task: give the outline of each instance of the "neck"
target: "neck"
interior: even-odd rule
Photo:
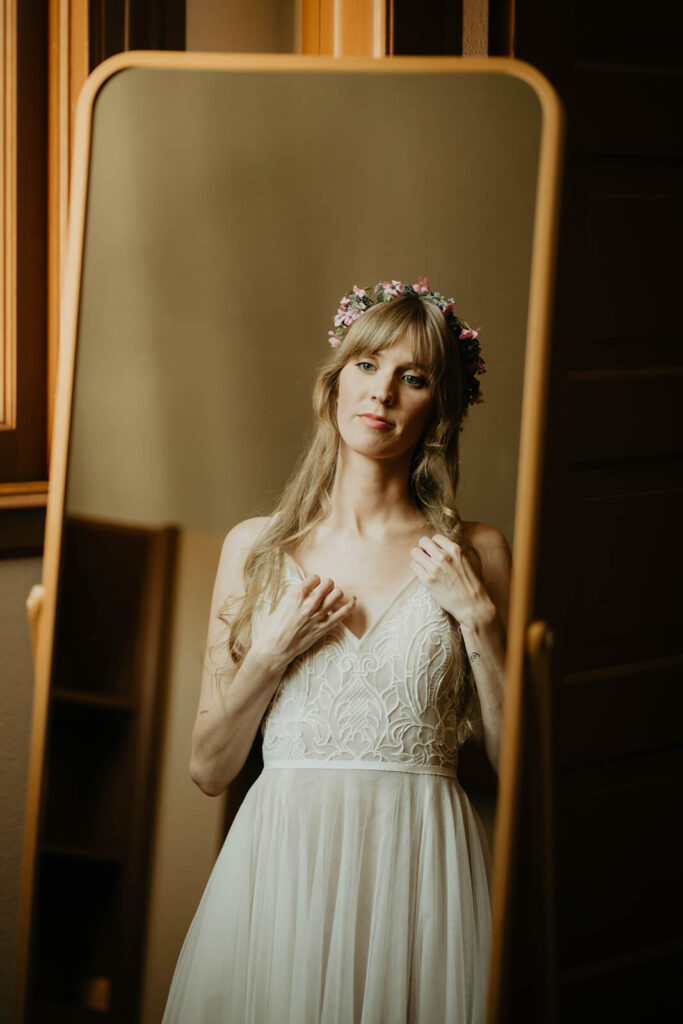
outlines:
[[[372,459],[359,454],[350,449],[342,442],[340,446],[335,477],[331,493],[332,510],[328,524],[336,529],[346,530],[359,536],[383,534],[393,529],[404,529],[409,522],[417,522],[425,519],[411,500],[408,488],[408,478],[411,455],[409,451],[393,459]]]

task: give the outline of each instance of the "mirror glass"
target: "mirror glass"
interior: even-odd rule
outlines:
[[[124,69],[105,81],[96,98],[93,114],[75,370],[53,683],[120,703],[121,715],[142,676],[159,682],[148,715],[159,751],[156,806],[141,810],[138,824],[118,820],[125,787],[145,765],[129,759],[123,785],[112,768],[126,757],[113,725],[110,751],[89,743],[81,753],[105,781],[109,804],[96,813],[96,835],[116,837],[118,829],[150,827],[148,941],[142,979],[143,1021],[159,1021],[177,955],[224,835],[224,800],[205,797],[189,780],[188,760],[213,583],[223,538],[238,520],[268,512],[308,438],[314,372],[328,351],[327,336],[341,296],[355,284],[369,287],[386,278],[412,282],[426,274],[433,288],[455,299],[455,313],[481,331],[483,404],[471,407],[461,439],[460,515],[497,526],[513,546],[515,494],[532,243],[542,117],[533,87],[511,74],[486,72],[288,70],[141,66]],[[89,614],[88,605],[109,588],[114,595],[109,613]],[[51,828],[73,844],[56,802]],[[82,624],[77,652],[64,632],[75,619]],[[479,811],[492,838],[492,808],[482,799]],[[97,973],[94,967],[89,1006],[98,1002]],[[75,698],[66,715],[82,714]]]

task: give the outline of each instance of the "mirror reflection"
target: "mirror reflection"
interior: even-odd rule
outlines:
[[[41,1000],[161,1020],[193,1020],[217,1011],[234,1020],[322,1019],[333,1007],[343,1021],[360,1011],[421,1019],[482,1019],[490,932],[489,883],[506,616],[541,113],[530,86],[503,73],[341,73],[132,68],[106,81],[94,109],[55,655],[40,889],[47,897],[35,938],[33,989]],[[51,929],[73,889],[68,918],[84,949],[77,971]],[[481,344],[483,402],[471,402],[475,360],[462,357],[467,342]],[[252,758],[257,776],[238,808],[229,804]],[[111,941],[113,919],[129,938],[124,952]]]

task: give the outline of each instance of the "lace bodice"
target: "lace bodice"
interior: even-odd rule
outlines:
[[[262,722],[264,767],[295,766],[353,767],[424,772],[457,777],[458,690],[463,669],[459,627],[415,576],[396,593],[381,615],[359,639],[342,622],[335,625],[323,639],[296,658],[287,668]],[[302,582],[303,570],[287,555],[283,571],[285,586]],[[254,620],[264,612],[257,607]]]

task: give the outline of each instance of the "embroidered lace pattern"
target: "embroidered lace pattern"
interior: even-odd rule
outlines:
[[[261,723],[264,769],[279,767],[353,767],[424,772],[457,777],[458,688],[462,683],[463,665],[460,642],[460,629],[415,576],[397,594],[360,639],[341,622],[316,644],[296,658],[288,667]],[[284,565],[284,584],[300,583],[304,573],[289,556]],[[256,606],[255,622],[263,610]]]

